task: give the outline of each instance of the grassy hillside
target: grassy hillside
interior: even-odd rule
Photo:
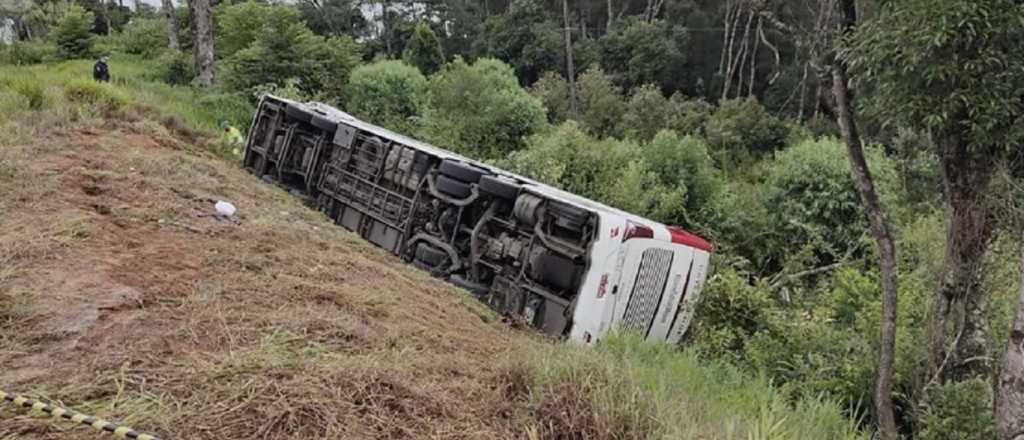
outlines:
[[[91,83],[87,61],[24,67],[0,66],[0,148],[0,320],[0,388],[55,400],[171,439],[200,438],[568,438],[835,439],[863,437],[835,404],[773,388],[767,381],[665,346],[646,346],[630,336],[610,338],[595,350],[552,343],[524,330],[514,330],[464,292],[433,279],[340,228],[285,193],[250,176],[222,154],[214,129],[223,118],[243,125],[252,109],[241,97],[165,85],[153,79],[153,65],[115,57],[111,86]],[[92,439],[97,432],[0,405],[0,439]],[[215,200],[229,200],[240,209],[232,220],[211,216]]]

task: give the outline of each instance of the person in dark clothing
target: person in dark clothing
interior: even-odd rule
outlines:
[[[94,80],[102,82],[109,82],[110,78],[108,66],[108,56],[103,56],[98,60],[94,66],[93,72]]]

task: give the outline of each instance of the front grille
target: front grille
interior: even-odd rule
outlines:
[[[643,252],[638,272],[622,324],[623,328],[627,330],[638,330],[647,332],[655,316],[664,291],[669,274],[674,254],[670,250],[651,248]]]

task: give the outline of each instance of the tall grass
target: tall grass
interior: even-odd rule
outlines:
[[[591,425],[586,436],[600,438],[703,439],[766,439],[867,439],[867,435],[858,430],[856,422],[846,417],[838,404],[827,399],[809,396],[792,401],[765,377],[747,375],[726,364],[700,359],[692,353],[681,352],[670,346],[645,344],[637,335],[613,335],[602,340],[596,349],[574,346],[541,347],[528,365],[533,379],[531,397],[540,410],[542,430],[563,430],[582,419]],[[586,398],[583,402],[565,402],[566,390],[578,392]],[[544,411],[553,403],[562,406],[555,411]],[[572,411],[590,411],[588,417],[581,417]]]
[[[108,93],[98,91],[97,84],[91,84],[92,60],[81,60],[26,66],[0,65],[0,100],[0,115],[7,116],[28,110],[37,110],[49,104],[44,95],[24,96],[15,88],[27,83],[36,84],[34,88],[21,88],[30,92],[48,88],[71,89],[69,98],[77,97],[87,101],[97,97],[99,104],[115,104],[125,98],[130,102],[157,110],[160,114],[177,118],[193,129],[212,133],[218,130],[219,122],[226,121],[243,130],[248,127],[254,108],[246,97],[214,89],[208,90],[167,84],[159,79],[161,67],[156,60],[145,60],[136,56],[118,54],[112,57],[110,64],[112,80]]]

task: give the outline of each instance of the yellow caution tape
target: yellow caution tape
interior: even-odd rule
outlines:
[[[36,400],[5,392],[0,389],[0,401],[10,402],[17,406],[39,411],[77,423],[88,425],[98,430],[113,434],[117,437],[142,440],[160,440],[159,438],[148,434],[140,433],[129,427],[120,426],[111,422],[71,410],[59,407]]]

